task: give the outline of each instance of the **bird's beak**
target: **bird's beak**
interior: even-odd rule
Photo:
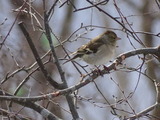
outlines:
[[[121,38],[117,37],[116,40],[121,40]]]

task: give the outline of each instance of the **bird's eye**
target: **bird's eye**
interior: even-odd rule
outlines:
[[[111,35],[111,38],[115,39],[117,37],[115,35]]]
[[[116,36],[111,36],[115,39],[116,39]]]

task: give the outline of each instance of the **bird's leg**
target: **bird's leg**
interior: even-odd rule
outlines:
[[[104,65],[103,64],[103,68],[109,73],[110,73],[109,68]]]
[[[94,71],[98,74],[102,76],[103,78],[103,75],[100,69],[99,70],[99,66],[94,65],[96,68]]]

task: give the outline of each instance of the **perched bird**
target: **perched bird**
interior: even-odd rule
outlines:
[[[71,54],[72,55],[74,55],[75,56],[65,62],[66,63],[73,60],[77,58],[80,58],[86,62],[86,63],[94,65],[101,65],[106,63],[113,58],[115,52],[116,46],[116,41],[120,39],[113,31],[107,31],[93,39],[88,43],[84,45],[83,44],[80,48],[79,47],[77,51]]]

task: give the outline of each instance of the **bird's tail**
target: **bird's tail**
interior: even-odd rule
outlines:
[[[69,59],[62,64],[64,65],[66,63],[75,59],[78,58],[78,57],[79,56],[74,54],[77,54],[77,52],[74,52],[69,55],[70,56],[71,56],[76,55],[73,57],[70,59]]]

